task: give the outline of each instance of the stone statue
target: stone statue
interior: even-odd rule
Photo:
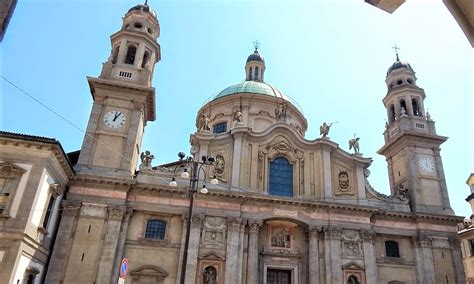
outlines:
[[[404,188],[403,184],[399,184],[397,188],[397,190],[394,196],[402,201],[407,201],[408,199],[408,189]]]
[[[326,138],[329,132],[331,126],[335,123],[336,123],[338,122],[333,122],[328,124],[325,122],[324,121],[323,125],[320,126],[320,135],[322,135],[321,139],[322,138]]]
[[[238,124],[236,125],[242,124],[243,120],[243,116],[240,108],[239,108],[234,111],[233,119],[234,123]]]
[[[405,107],[402,106],[401,109],[400,114],[401,112],[401,117],[408,115],[407,114]]]
[[[387,121],[385,121],[385,128],[388,129],[389,125]]]
[[[429,112],[427,110],[426,115],[426,119],[429,121],[431,121],[431,116]]]
[[[146,150],[146,151],[141,153],[140,157],[141,159],[141,163],[139,167],[140,170],[151,170],[152,168],[152,164],[151,166],[152,161],[155,157],[149,152],[151,151]]]
[[[359,154],[360,153],[359,150],[359,142],[358,142],[360,138],[358,137],[354,138],[349,140],[349,149],[350,151],[353,147],[354,148],[354,152],[355,154]]]
[[[285,117],[286,117],[287,107],[285,104],[282,103],[278,105],[278,106],[275,110],[275,114],[276,118],[281,119]]]
[[[200,117],[199,122],[199,130],[200,132],[205,131],[210,131],[210,129],[209,125],[210,121],[209,117],[204,114]]]
[[[289,248],[290,246],[290,233],[289,229],[285,228],[279,228],[281,229],[277,232],[273,232],[271,239],[271,245],[277,247]]]
[[[204,280],[203,283],[206,284],[216,284],[217,282],[216,275],[214,271],[214,269],[206,269],[203,276],[204,276]]]

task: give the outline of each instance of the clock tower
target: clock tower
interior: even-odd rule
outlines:
[[[160,28],[155,12],[145,3],[133,7],[128,11],[123,19],[122,28],[111,36],[111,53],[98,78],[87,77],[94,102],[78,162],[77,169],[80,173],[90,173],[121,177],[131,177],[134,173],[139,154],[142,137],[147,121],[155,121],[155,90],[151,85],[154,66],[160,59],[160,46],[157,42],[160,32]]]
[[[447,137],[437,135],[434,122],[424,107],[425,91],[417,86],[415,72],[409,64],[400,60],[397,52],[396,60],[387,72],[386,79],[388,91],[382,102],[387,110],[388,121],[384,132],[385,144],[378,152],[386,157],[391,191],[393,195],[401,187],[408,190],[411,209],[416,212],[454,214],[450,206],[440,151],[440,145],[447,140]]]

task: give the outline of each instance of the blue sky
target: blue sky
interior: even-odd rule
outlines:
[[[392,15],[358,0],[291,1],[165,1],[150,0],[149,4],[157,13],[161,28],[160,42],[163,59],[156,65],[153,83],[157,96],[157,120],[147,124],[141,150],[149,149],[156,157],[154,165],[174,160],[179,151],[189,152],[189,134],[195,131],[195,115],[206,100],[228,86],[244,79],[245,58],[253,51],[252,41],[261,41],[260,52],[266,62],[265,80],[299,103],[308,121],[307,139],[317,139],[319,125],[325,121],[340,121],[331,130],[330,137],[347,151],[347,140],[356,133],[360,136],[361,152],[374,159],[369,180],[377,191],[389,194],[386,161],[375,152],[384,145],[383,135],[386,112],[381,100],[386,95],[385,73],[396,58],[392,47],[395,43],[400,47],[400,58],[409,62],[416,72],[419,86],[426,90],[425,106],[435,120],[438,134],[450,137],[441,150],[452,207],[458,215],[468,216],[472,213],[464,199],[469,193],[465,181],[474,168],[474,132],[471,126],[474,120],[474,53],[462,31],[441,1],[408,1]],[[1,47],[1,74],[80,128],[86,128],[92,101],[85,76],[98,76],[110,52],[109,36],[121,28],[121,18],[137,1],[57,1],[19,0]],[[52,137],[59,139],[66,151],[74,151],[81,147],[84,134],[5,82],[1,81],[1,104],[0,130]]]

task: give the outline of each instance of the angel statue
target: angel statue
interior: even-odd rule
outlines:
[[[354,137],[354,138],[349,140],[349,150],[354,149],[354,153],[357,154],[361,153],[358,151],[360,150],[359,147],[359,142],[357,142],[361,139],[358,137]]]
[[[331,126],[335,123],[336,123],[338,122],[333,122],[328,124],[325,122],[324,121],[323,125],[320,126],[320,135],[322,135],[321,139],[322,138],[326,138],[329,132]]]
[[[139,167],[140,170],[151,170],[152,168],[152,164],[151,166],[152,161],[155,157],[149,152],[151,151],[146,150],[146,151],[141,153],[140,157],[141,159],[141,163]]]

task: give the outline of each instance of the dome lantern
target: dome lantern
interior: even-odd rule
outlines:
[[[259,42],[255,40],[254,45],[255,49],[253,54],[249,55],[247,59],[245,67],[246,73],[246,81],[252,81],[263,82],[264,80],[265,64],[264,60],[260,55],[258,51],[259,46]]]

